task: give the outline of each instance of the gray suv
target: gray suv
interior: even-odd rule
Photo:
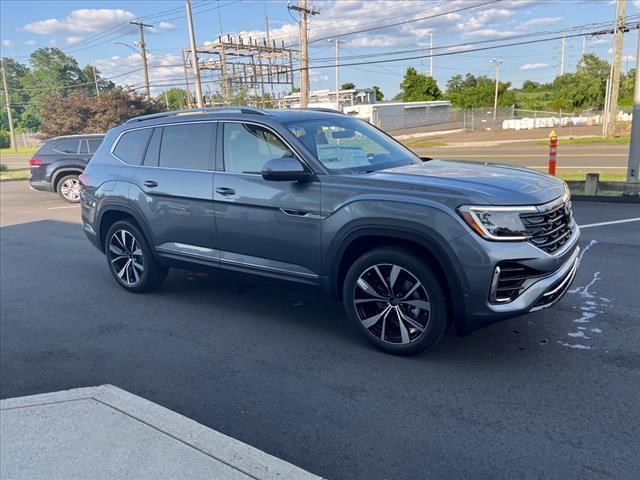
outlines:
[[[265,110],[244,108],[171,112],[135,118],[110,131],[80,178],[83,228],[91,242],[105,255],[111,274],[122,287],[133,292],[148,291],[163,282],[170,267],[193,269],[216,267],[317,286],[344,303],[349,318],[369,342],[386,351],[399,354],[415,353],[438,343],[451,324],[462,334],[499,320],[553,306],[569,288],[577,269],[579,228],[572,218],[568,186],[559,179],[521,168],[422,159],[368,123],[336,112],[313,110]]]

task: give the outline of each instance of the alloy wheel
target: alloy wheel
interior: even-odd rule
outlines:
[[[60,191],[63,197],[69,201],[73,202],[77,202],[80,197],[80,184],[78,178],[68,178],[61,184]]]
[[[354,289],[353,300],[356,312],[361,323],[371,334],[383,341],[395,344],[407,344],[415,342],[426,332],[429,326],[431,315],[431,306],[428,294],[421,282],[408,269],[392,264],[378,264],[370,267],[363,272],[358,279]]]
[[[117,276],[121,282],[128,286],[135,286],[141,281],[144,270],[144,259],[141,247],[132,233],[124,229],[120,229],[113,233],[110,239],[108,251],[109,255],[109,260]]]

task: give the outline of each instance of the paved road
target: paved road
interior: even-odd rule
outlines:
[[[548,147],[528,144],[508,144],[488,147],[474,147],[464,148],[443,147],[422,149],[416,150],[422,155],[427,155],[433,157],[515,165],[546,169],[548,165]],[[595,145],[593,146],[566,146],[558,149],[557,164],[558,169],[577,170],[610,171],[626,171],[627,168],[629,145]]]
[[[581,243],[585,253],[573,290],[554,309],[499,323],[462,339],[450,334],[434,352],[411,358],[396,358],[371,349],[348,324],[340,308],[306,290],[221,273],[209,276],[174,271],[159,292],[143,295],[128,294],[116,285],[107,270],[104,258],[87,242],[79,228],[77,207],[67,208],[52,195],[29,192],[23,182],[0,183],[0,287],[0,396],[4,398],[109,383],[151,400],[310,471],[329,478],[362,479],[464,478],[483,479],[631,479],[640,471],[637,447],[640,443],[640,315],[637,302],[640,265],[640,222],[584,229]],[[640,206],[575,202],[576,216],[581,225],[640,216]]]

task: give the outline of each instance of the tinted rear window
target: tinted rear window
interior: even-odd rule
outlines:
[[[59,141],[54,145],[53,150],[60,153],[71,154],[77,154],[78,150],[78,146],[79,140],[75,139],[76,140],[65,140]]]
[[[95,153],[102,142],[104,140],[101,138],[97,138],[95,139],[90,139],[88,140],[89,150],[90,153]]]
[[[164,126],[163,131],[160,152],[159,166],[164,167],[190,169],[206,170],[210,168],[211,153],[211,149],[214,133],[214,123],[199,123],[182,125]]]
[[[126,163],[134,165],[140,165],[150,136],[153,129],[149,128],[144,128],[146,129],[135,130],[124,133],[120,138],[113,152],[119,159]]]

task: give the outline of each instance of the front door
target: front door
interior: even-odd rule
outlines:
[[[319,280],[321,264],[321,249],[320,182],[265,181],[261,175],[262,166],[270,159],[295,155],[278,134],[264,126],[243,122],[225,122],[220,124],[218,152],[223,156],[223,171],[217,171],[214,193],[216,221],[221,263],[239,268],[315,282]]]

